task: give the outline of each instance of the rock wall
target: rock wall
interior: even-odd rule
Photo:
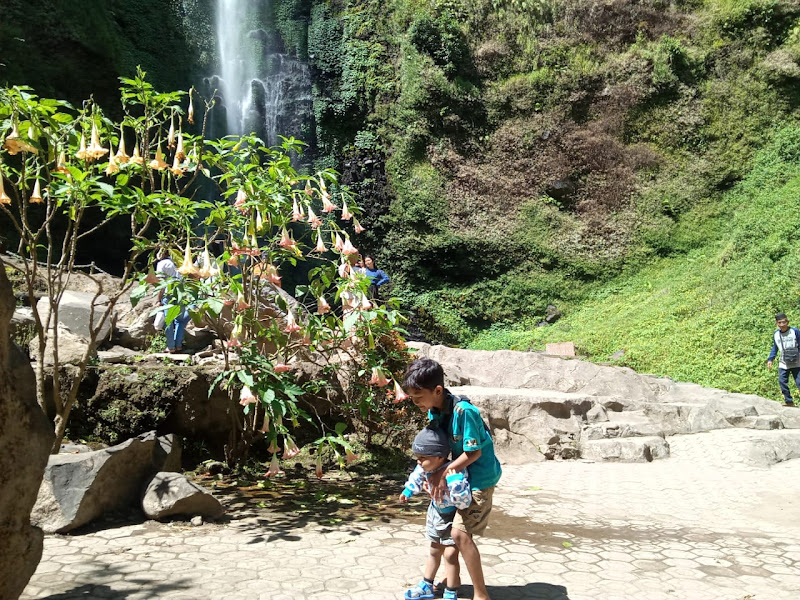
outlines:
[[[30,526],[30,516],[43,475],[54,436],[52,428],[36,402],[34,375],[28,360],[9,339],[9,327],[14,308],[14,296],[5,272],[5,266],[0,259],[0,541],[0,600],[14,600],[19,597],[35,570],[42,556],[43,536],[41,529]]]

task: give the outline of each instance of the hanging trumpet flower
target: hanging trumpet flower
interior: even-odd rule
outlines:
[[[346,201],[343,200],[343,205],[341,217],[342,220],[349,220],[353,217],[349,210],[347,206]]]
[[[319,315],[327,314],[331,308],[329,304],[323,296],[320,296],[317,301],[317,311]]]
[[[0,205],[11,205],[11,199],[6,193],[4,187],[4,179],[0,173]]]
[[[313,194],[313,189],[311,186],[310,181],[307,181],[304,189],[304,193],[308,196],[311,197]]]
[[[10,155],[15,155],[21,152],[27,152],[37,154],[38,152],[36,148],[20,137],[18,130],[18,124],[15,116],[12,122],[12,130],[6,138],[4,142],[3,146]],[[29,131],[28,137],[32,139],[32,127]]]
[[[396,379],[395,380],[395,387],[394,385],[395,397],[393,403],[397,404],[409,398],[409,397],[405,392]]]
[[[172,166],[169,171],[176,177],[180,177],[184,174],[185,170],[182,166],[179,159],[178,159],[177,154],[174,158]]]
[[[194,124],[194,111],[192,94],[193,88],[190,88],[189,93],[189,104],[187,114],[187,120],[189,124]]]
[[[243,294],[240,291],[237,296],[236,307],[237,311],[241,311],[245,310],[251,306],[246,300]]]
[[[335,234],[334,243],[334,247],[335,251],[339,252],[343,252],[342,251],[344,244],[344,243],[341,237],[338,232],[336,233]]]
[[[330,193],[329,195],[326,190],[322,195],[323,207],[323,212],[328,213],[338,209],[338,206],[332,203],[330,199]]]
[[[383,387],[389,384],[390,380],[386,378],[383,371],[381,367],[373,367],[372,372],[372,376],[369,382],[370,384],[377,385],[380,387]]]
[[[288,250],[296,251],[297,249],[296,243],[292,237],[289,234],[285,227],[283,227],[281,235],[281,239],[278,245]]]
[[[350,448],[346,448],[346,460],[347,464],[351,464],[359,458],[357,454],[353,453],[353,452]]]
[[[276,453],[273,453],[269,468],[265,476],[270,477],[280,475],[285,473],[280,470],[280,464]]]
[[[344,243],[341,252],[345,255],[354,255],[358,254],[358,250],[354,247],[348,238]]]
[[[358,234],[363,232],[366,230],[365,229],[359,222],[356,218],[353,218],[354,231]]]
[[[93,122],[92,126],[91,141],[89,146],[86,150],[87,155],[93,160],[99,159],[109,152],[109,150],[103,147],[100,143],[99,134],[96,123]]]
[[[240,397],[239,404],[243,406],[247,406],[247,405],[259,402],[248,386],[243,386],[240,392]]]
[[[29,203],[34,204],[42,203],[43,201],[40,188],[40,181],[37,179],[35,182],[34,188],[29,198]]]
[[[76,152],[76,157],[80,160],[86,160],[90,158],[86,146],[85,137],[83,133],[81,133],[79,148],[78,152]]]
[[[64,174],[69,175],[69,171],[67,168],[66,164],[65,151],[62,150],[59,155],[54,171],[60,173]]]
[[[240,188],[237,193],[236,199],[234,203],[234,207],[238,209],[244,215],[247,211],[246,207],[244,206],[247,200],[247,195],[244,188]]]
[[[300,453],[300,449],[292,438],[288,436],[285,436],[283,458],[286,459],[292,458],[296,456]]]
[[[316,229],[318,227],[322,224],[322,220],[314,213],[313,209],[309,205],[308,212],[308,223],[311,225],[312,229]]]
[[[312,252],[323,253],[327,252],[327,249],[323,241],[320,229],[317,229],[317,240],[316,245]]]
[[[176,144],[176,132],[174,122],[174,112],[170,119],[170,126],[168,132],[168,148],[171,149],[175,148]]]
[[[270,427],[270,422],[269,413],[265,410],[263,423],[262,426],[259,431],[262,433],[266,433],[269,431]]]
[[[300,221],[304,218],[304,214],[298,205],[297,198],[293,199],[292,222],[296,222]]]
[[[204,279],[217,276],[219,272],[215,266],[210,256],[207,244],[206,244],[201,258],[202,266],[198,272],[199,277]]]
[[[169,165],[164,161],[164,156],[161,145],[161,141],[159,140],[155,157],[149,164],[150,168],[154,170],[161,170],[169,167]]]
[[[186,154],[184,150],[184,140],[182,132],[182,128],[178,134],[177,143],[177,147],[175,153],[175,158],[180,161],[182,161],[186,158]]]
[[[182,265],[178,270],[181,275],[188,276],[195,276],[199,275],[199,269],[193,262],[191,251],[191,242],[190,238],[187,238],[184,259]]]
[[[283,331],[290,334],[300,330],[301,328],[296,322],[294,315],[291,310],[289,310],[287,316],[286,322],[286,326]]]
[[[126,152],[124,137],[124,133],[125,132],[121,131],[117,153],[114,157],[118,164],[123,164],[127,163],[130,159]]]
[[[107,167],[104,173],[108,176],[115,174],[119,171],[119,167],[114,156],[112,151],[109,149],[109,159]]]
[[[130,158],[130,162],[138,165],[142,166],[144,162],[143,158],[140,154],[138,143],[135,146],[133,154]]]
[[[320,453],[318,451],[315,466],[315,474],[317,478],[321,479],[323,476],[322,458]]]

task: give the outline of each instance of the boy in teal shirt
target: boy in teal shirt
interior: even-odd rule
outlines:
[[[484,534],[491,510],[493,491],[501,475],[501,467],[495,455],[492,438],[482,419],[480,411],[465,398],[453,396],[444,386],[444,373],[440,364],[432,359],[417,359],[406,369],[404,385],[405,391],[420,410],[427,412],[431,422],[447,431],[453,460],[449,467],[459,472],[466,468],[472,490],[472,502],[468,508],[459,510],[453,520],[451,536],[463,558],[473,583],[474,591],[473,600],[489,600],[482,569],[480,554],[472,536]],[[430,492],[434,501],[441,501],[447,482],[440,476],[432,475],[429,480]]]

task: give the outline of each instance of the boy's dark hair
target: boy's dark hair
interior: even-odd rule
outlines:
[[[775,314],[775,320],[777,321],[787,319],[787,317],[785,313],[780,312]]]
[[[412,362],[406,369],[404,376],[404,388],[409,389],[420,389],[433,390],[438,386],[444,387],[444,372],[442,367],[437,361],[427,358],[421,358]]]

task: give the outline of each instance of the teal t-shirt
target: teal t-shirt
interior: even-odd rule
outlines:
[[[481,450],[481,456],[467,468],[470,485],[473,490],[486,489],[496,485],[502,474],[501,466],[495,455],[493,441],[489,432],[484,425],[479,409],[469,402],[454,396],[448,392],[442,412],[433,410],[429,412],[429,420],[434,421],[439,421],[441,426],[445,427],[448,432],[453,461],[465,451]]]

